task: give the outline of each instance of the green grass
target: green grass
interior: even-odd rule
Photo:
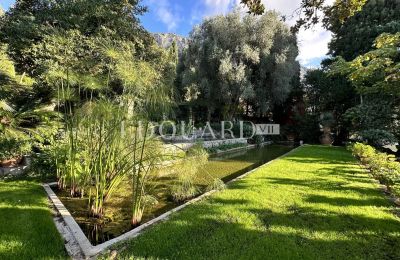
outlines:
[[[307,146],[299,149],[287,156],[259,169],[244,179],[230,185],[228,189],[218,193],[173,215],[170,219],[151,228],[135,239],[119,246],[119,258],[137,257],[142,258],[177,259],[400,259],[400,219],[393,213],[395,209],[392,204],[382,193],[378,187],[358,165],[349,152],[342,148],[314,146]]]
[[[0,259],[63,259],[67,258],[64,248],[63,241],[58,232],[53,222],[52,217],[47,198],[43,189],[37,182],[29,181],[0,181]]]

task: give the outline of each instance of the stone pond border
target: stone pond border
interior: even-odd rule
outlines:
[[[143,224],[117,237],[98,245],[93,246],[90,242],[68,210],[50,187],[58,185],[55,182],[51,183],[43,184],[44,188],[58,215],[54,217],[54,221],[58,230],[64,238],[67,251],[73,259],[87,259],[104,252],[114,244],[131,239],[136,237],[142,233],[142,231],[152,225],[165,220],[173,213],[181,210],[186,207],[207,197],[218,191],[216,190],[212,190],[201,195]],[[226,186],[241,179],[247,176],[253,172],[277,160],[287,156],[301,147],[301,145],[280,156],[262,165],[239,176],[226,183]]]

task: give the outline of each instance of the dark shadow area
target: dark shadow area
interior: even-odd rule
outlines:
[[[376,219],[358,215],[338,215],[327,212],[314,211],[309,208],[298,208],[294,206],[288,209],[287,213],[277,213],[269,209],[249,209],[248,212],[257,219],[252,229],[247,228],[236,216],[228,214],[221,217],[220,207],[211,203],[197,205],[172,218],[168,223],[161,224],[146,232],[143,236],[129,242],[129,252],[125,251],[121,257],[133,257],[159,259],[263,259],[316,259],[400,259],[400,253],[398,247],[400,240],[400,222],[386,219]],[[312,234],[334,231],[337,236],[322,239]],[[223,203],[223,199],[219,199],[219,203]],[[230,203],[229,198],[225,203]],[[211,216],[219,216],[217,219]],[[345,235],[346,239],[340,238]],[[288,233],[288,229],[293,231]]]
[[[332,205],[337,206],[370,206],[383,205],[387,202],[386,198],[383,197],[379,198],[370,198],[365,200],[361,199],[355,199],[340,197],[331,198],[329,197],[317,195],[310,195],[305,201],[312,203],[320,203]]]

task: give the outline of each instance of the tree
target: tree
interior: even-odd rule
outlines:
[[[373,44],[376,37],[383,33],[395,33],[400,31],[400,2],[396,0],[369,0],[362,10],[342,23],[337,22],[328,27],[333,33],[333,38],[329,45],[330,53],[334,56],[341,56],[347,61],[353,60],[355,58],[359,55],[364,54],[372,49]]]
[[[399,53],[400,43],[400,33],[392,34],[387,34],[385,33],[376,38],[374,45],[375,49],[370,51],[363,55],[359,56],[350,62],[346,62],[342,59],[340,59],[332,66],[333,72],[345,74],[355,86],[359,93],[363,95],[387,95],[399,98],[400,96],[400,74],[399,70],[400,66],[400,57]]]
[[[111,1],[101,0],[79,0],[75,1],[61,0],[49,1],[51,0],[17,0],[14,6],[1,18],[0,27],[0,41],[8,44],[8,53],[15,62],[17,71],[22,72],[26,72],[31,76],[37,76],[36,65],[32,59],[30,50],[32,46],[42,41],[44,37],[52,34],[56,31],[69,30],[76,30],[86,37],[109,37],[113,39],[126,40],[130,41],[136,45],[136,55],[142,58],[146,57],[146,47],[153,41],[150,36],[139,23],[137,16],[143,13],[146,9],[138,4],[139,0],[115,0]]]
[[[331,75],[328,73],[330,60],[324,60],[322,68],[307,71],[304,78],[304,83],[305,99],[309,114],[319,117],[321,114],[330,113],[334,116],[334,123],[331,127],[335,134],[335,142],[340,144],[347,139],[349,134],[347,121],[345,120],[344,115],[346,111],[357,103],[357,98],[354,86],[344,77],[340,75]]]
[[[368,0],[349,0],[345,1],[339,0],[335,0],[332,5],[327,5],[328,0],[302,0],[301,4],[296,13],[299,15],[299,19],[297,21],[295,25],[292,29],[297,32],[299,29],[304,28],[308,29],[314,26],[319,23],[323,23],[326,28],[328,28],[333,24],[341,24],[358,12],[361,11],[367,1]]]
[[[262,3],[261,0],[241,0],[241,3],[246,6],[247,6],[249,10],[248,13],[251,14],[258,15],[262,15],[265,11],[265,7]]]
[[[366,135],[379,140],[374,140],[374,144],[388,142],[388,140],[393,141],[394,138],[390,138],[390,133],[395,135],[398,127],[399,105],[400,93],[400,76],[399,72],[400,64],[400,57],[399,53],[400,43],[400,33],[394,34],[383,34],[376,38],[374,46],[376,48],[362,55],[349,62],[340,59],[331,66],[332,73],[338,73],[347,76],[363,99],[361,104],[348,111],[348,118],[352,121],[354,129],[362,138],[367,139]]]
[[[264,114],[276,104],[284,102],[291,88],[291,81],[299,67],[295,59],[298,53],[295,35],[291,34],[289,28],[280,22],[276,13],[268,12],[262,16],[256,17],[249,15],[242,18],[238,10],[223,16],[218,16],[206,20],[191,32],[189,48],[184,54],[179,76],[181,84],[180,89],[182,100],[192,108],[205,109],[208,115],[207,119],[210,120],[212,115],[216,118],[231,119],[237,115],[241,105],[248,106],[259,115]]]

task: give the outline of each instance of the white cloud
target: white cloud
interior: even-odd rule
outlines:
[[[154,8],[155,13],[160,21],[166,25],[169,32],[170,31],[175,31],[177,27],[181,20],[180,16],[178,11],[172,7],[171,6],[169,1],[167,0],[147,0],[148,4]]]
[[[300,53],[298,59],[301,64],[305,66],[309,65],[311,60],[317,58],[323,58],[327,56],[328,50],[328,44],[332,37],[331,32],[325,30],[319,25],[312,29],[305,30],[303,29],[299,32],[298,37],[299,47]]]
[[[229,11],[230,8],[232,4],[232,0],[204,0],[205,14],[207,16],[218,14],[223,14]]]
[[[299,52],[298,61],[304,66],[310,66],[310,61],[317,58],[322,59],[327,56],[328,50],[328,44],[332,37],[331,33],[320,26],[322,25],[318,25],[313,28],[306,30],[303,29],[298,32]],[[262,0],[268,10],[275,10],[279,12],[283,15],[287,17],[287,23],[292,26],[296,21],[299,17],[298,11],[302,0],[281,0],[277,1],[267,0]],[[332,4],[334,0],[328,0],[326,4]]]

